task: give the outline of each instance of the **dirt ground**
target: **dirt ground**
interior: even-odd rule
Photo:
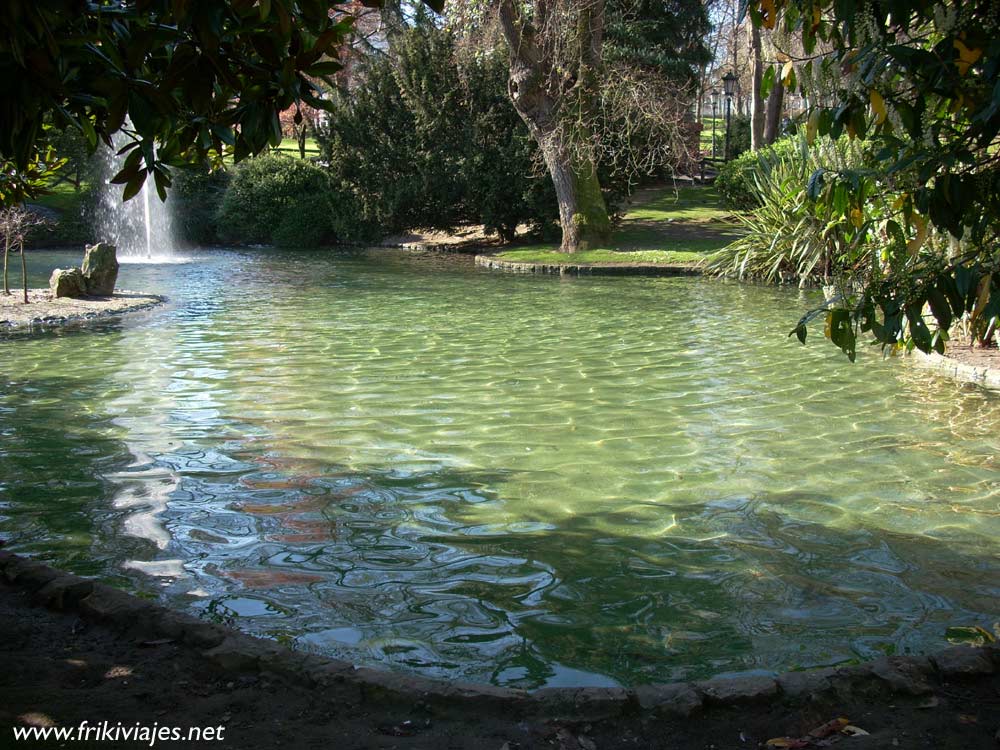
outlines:
[[[1000,368],[1000,349],[992,348],[974,348],[960,344],[949,344],[945,356],[949,359],[960,363],[983,368]]]
[[[838,734],[798,747],[879,748],[997,750],[1000,725],[1000,673],[968,683],[938,686],[935,695],[914,697],[883,695],[881,703],[861,694],[833,705],[815,704],[793,709],[781,704],[705,709],[688,718],[635,716],[567,723],[548,719],[493,715],[488,712],[441,716],[415,701],[412,706],[335,703],[329,697],[274,676],[226,672],[205,659],[196,649],[170,642],[140,642],[101,626],[32,605],[21,590],[0,584],[0,747],[148,747],[148,742],[71,742],[14,740],[13,726],[78,726],[81,722],[168,727],[224,727],[222,741],[157,742],[155,746],[232,748],[242,750],[270,748],[359,750],[363,748],[409,748],[443,750],[605,750],[609,748],[659,748],[677,750],[718,750],[758,748],[769,739],[783,736],[798,737],[841,715],[871,734],[854,738]]]

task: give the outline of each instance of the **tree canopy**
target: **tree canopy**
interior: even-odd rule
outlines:
[[[779,75],[787,86],[799,85],[813,104],[806,129],[810,141],[816,134],[868,139],[874,159],[863,168],[839,171],[818,168],[807,186],[810,199],[828,205],[833,219],[850,234],[876,233],[882,237],[883,252],[846,265],[852,271],[832,309],[827,310],[827,330],[836,344],[853,357],[857,333],[868,332],[884,347],[908,346],[942,351],[950,322],[964,315],[979,333],[994,325],[999,312],[997,230],[1000,225],[1000,20],[996,4],[961,0],[947,4],[913,0],[878,0],[861,6],[841,0],[754,0],[746,7],[755,23],[771,29],[780,23],[801,38],[805,56],[787,61]],[[894,215],[870,215],[871,195],[895,193]],[[921,311],[928,304],[938,331],[930,330]],[[804,339],[808,316],[794,330]],[[947,240],[943,244],[930,241],[935,230]]]
[[[278,113],[303,101],[318,108],[326,106],[313,79],[326,77],[341,68],[336,56],[351,27],[352,17],[343,11],[346,4],[314,0],[108,0],[100,3],[87,0],[11,0],[0,5],[0,157],[4,163],[0,202],[16,202],[37,192],[46,165],[38,166],[47,124],[80,129],[93,149],[99,139],[110,145],[113,133],[125,130],[135,139],[126,148],[131,151],[115,181],[125,185],[125,198],[135,194],[151,174],[162,197],[171,179],[165,166],[218,158],[227,145],[237,161],[281,140]],[[440,9],[443,0],[425,0],[428,5]]]

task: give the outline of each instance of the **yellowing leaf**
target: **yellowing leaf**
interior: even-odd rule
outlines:
[[[927,221],[918,215],[913,215],[912,221],[917,230],[916,236],[907,243],[907,250],[910,255],[915,255],[923,244],[927,237],[928,232],[927,227]]]
[[[822,10],[821,6],[817,3],[813,8],[813,22],[812,31],[815,33],[820,25],[822,16]]]
[[[762,18],[764,27],[768,29],[774,29],[776,24],[776,11],[775,0],[761,0],[760,6],[761,8]]]
[[[976,62],[982,56],[982,50],[978,48],[969,48],[960,39],[954,39],[953,44],[959,54],[959,58],[956,62],[956,66],[961,76],[966,75],[970,66]]]
[[[905,192],[896,198],[892,205],[892,210],[895,211],[901,210],[905,202],[907,195]]]
[[[851,210],[850,215],[852,224],[857,228],[861,227],[864,221],[863,213],[860,208],[855,207]]]
[[[992,274],[988,272],[980,281],[975,304],[970,316],[970,322],[975,323],[981,315],[989,300],[991,288],[991,278]]]
[[[794,75],[794,63],[790,60],[783,65],[781,77],[784,87],[790,87],[792,79]]]
[[[807,142],[810,146],[814,143],[818,130],[819,121],[820,117],[820,113],[818,109],[814,109],[809,116],[806,127],[806,136]]]
[[[873,112],[875,113],[876,119],[876,125],[881,125],[885,122],[887,115],[887,108],[883,97],[876,89],[870,89],[870,100]]]

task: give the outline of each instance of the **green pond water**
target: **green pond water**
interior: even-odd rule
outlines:
[[[854,366],[822,340],[803,347],[783,335],[812,300],[790,291],[694,279],[524,277],[478,272],[468,261],[419,259],[379,251],[350,254],[202,251],[184,265],[123,265],[119,286],[170,295],[170,305],[126,320],[0,340],[0,532],[12,548],[264,636],[358,663],[512,686],[636,684],[728,673],[769,672],[942,647],[950,625],[991,625],[1000,614],[1000,397],[868,353]],[[41,251],[32,260],[36,282],[80,257]]]

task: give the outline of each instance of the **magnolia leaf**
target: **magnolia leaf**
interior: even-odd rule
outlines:
[[[770,30],[774,29],[776,25],[776,19],[777,13],[775,4],[775,0],[761,0],[760,6],[762,17],[762,23],[764,27]]]
[[[814,144],[820,121],[820,110],[814,109],[809,116],[806,127],[806,139],[809,146]]]
[[[970,644],[979,646],[996,642],[996,639],[992,633],[979,626],[965,627],[958,626],[946,628],[945,637],[948,641],[953,643]]]
[[[769,94],[775,84],[775,69],[773,66],[769,66],[763,74],[760,89],[760,94],[762,98],[766,98]]]
[[[871,89],[869,93],[871,105],[876,118],[876,125],[881,125],[885,122],[888,113],[884,99],[880,93],[876,89]]]
[[[786,88],[794,88],[795,73],[794,62],[790,60],[783,65],[781,76],[781,80]]]
[[[971,65],[978,61],[982,54],[982,49],[976,48],[969,49],[960,39],[954,39],[953,44],[959,56],[955,63],[960,75],[965,76]]]
[[[916,254],[925,241],[928,235],[928,222],[921,216],[914,214],[911,220],[917,230],[916,236],[907,242],[907,251],[911,256]]]

